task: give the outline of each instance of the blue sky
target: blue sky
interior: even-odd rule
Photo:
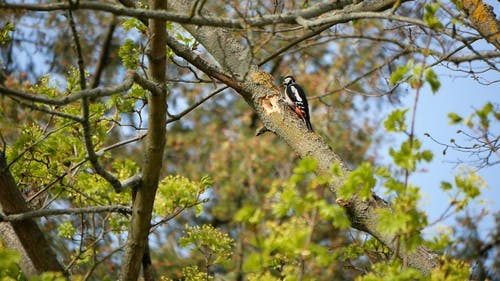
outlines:
[[[457,165],[457,160],[466,161],[472,157],[469,153],[459,152],[448,149],[445,156],[442,152],[444,147],[427,138],[424,134],[428,133],[434,138],[443,143],[448,143],[451,138],[458,140],[466,140],[455,132],[459,129],[466,130],[465,126],[451,126],[447,116],[449,112],[454,112],[464,117],[468,117],[475,109],[479,109],[487,102],[500,103],[500,83],[485,86],[464,75],[456,78],[456,74],[442,67],[434,68],[438,74],[441,82],[441,87],[438,93],[433,94],[428,87],[424,87],[420,94],[416,116],[415,130],[417,138],[423,142],[423,147],[434,152],[434,161],[421,165],[422,171],[413,174],[410,179],[413,184],[421,187],[422,193],[421,208],[428,212],[430,223],[438,218],[449,205],[449,195],[440,190],[440,181],[454,182],[455,175],[459,173],[462,165]],[[479,199],[474,201],[471,210],[477,215],[483,207],[489,210],[489,215],[479,225],[484,235],[493,225],[492,213],[500,211],[500,164],[498,165],[479,169],[478,174],[486,180],[490,188],[484,189]],[[403,107],[412,108],[414,100],[414,91],[410,91],[403,101]],[[498,72],[483,75],[484,78],[491,80],[499,80]],[[444,221],[444,225],[454,225],[456,216]],[[496,123],[492,129],[497,136],[500,132],[500,124]],[[496,156],[491,160],[500,160]]]

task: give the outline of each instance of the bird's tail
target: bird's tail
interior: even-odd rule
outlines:
[[[314,132],[314,131],[311,124],[310,119],[309,121],[306,117],[305,122],[309,133],[310,132]]]

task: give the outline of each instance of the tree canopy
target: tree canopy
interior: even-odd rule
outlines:
[[[426,106],[418,100],[424,91],[439,95],[442,82],[438,68],[454,75],[466,75],[471,82],[497,88],[499,80],[487,80],[483,77],[499,74],[500,24],[492,7],[480,0],[428,1],[381,0],[377,1],[220,1],[192,0],[46,1],[39,3],[0,0],[0,277],[11,280],[291,280],[485,280],[500,275],[497,256],[500,246],[500,214],[468,213],[487,185],[476,169],[494,169],[500,161],[498,123],[500,116],[498,100],[493,100],[465,115],[449,111],[449,123],[467,137],[466,143],[419,136],[415,132],[416,112]],[[429,215],[422,205],[422,192],[410,177],[437,158],[423,143],[433,142],[479,159],[456,171],[454,183],[443,179],[435,191],[450,195],[447,209],[437,221],[429,221]],[[284,101],[281,79],[291,73],[307,92],[315,132],[308,132],[304,123]],[[497,217],[495,227],[483,234],[477,226],[483,216]],[[458,221],[443,230],[424,235],[426,230],[451,216]],[[410,95],[414,101],[409,108],[402,107],[401,99]],[[390,163],[381,161],[382,155],[389,157]]]

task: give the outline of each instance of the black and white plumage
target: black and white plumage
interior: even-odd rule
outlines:
[[[283,85],[285,88],[285,100],[287,103],[306,124],[308,131],[311,132],[313,131],[310,121],[309,109],[307,100],[305,92],[301,86],[296,83],[295,79],[291,76],[286,76],[283,80]]]

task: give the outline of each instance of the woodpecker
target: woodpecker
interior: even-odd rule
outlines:
[[[303,89],[300,85],[296,83],[295,79],[291,76],[286,76],[283,80],[283,85],[285,88],[285,100],[287,103],[301,119],[305,121],[307,128],[309,132],[313,132],[312,126],[310,122],[310,118],[308,104],[306,97],[305,91]]]

